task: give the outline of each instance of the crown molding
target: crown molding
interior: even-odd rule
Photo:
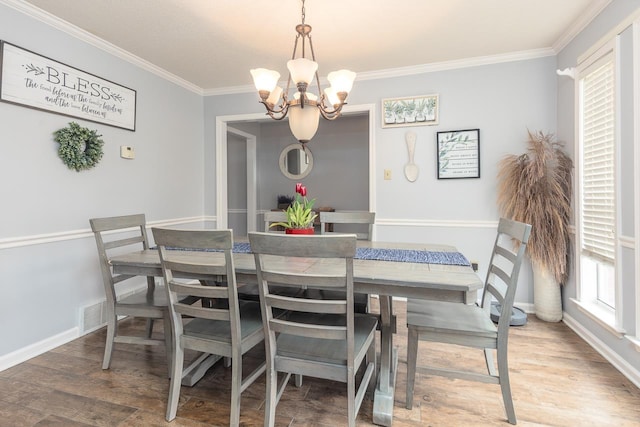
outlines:
[[[556,55],[556,52],[551,48],[543,48],[524,51],[513,52],[504,54],[477,57],[419,65],[372,71],[358,73],[356,80],[359,81],[398,77],[442,71],[473,67],[478,66],[526,60]],[[255,87],[251,85],[239,86],[222,88],[204,89],[203,96],[213,96],[255,92]]]
[[[397,77],[450,70],[502,63],[527,60],[556,55],[552,48],[542,48],[523,51],[513,52],[509,53],[469,58],[412,66],[358,73],[357,80],[368,80]]]
[[[586,28],[586,26],[592,22],[595,17],[601,13],[603,9],[607,7],[611,2],[613,0],[594,0],[588,7],[569,27],[552,46],[555,53],[559,53],[563,49],[582,31]]]
[[[203,89],[137,56],[90,33],[60,18],[34,6],[21,0],[0,0],[0,4],[4,4],[9,7],[28,16],[78,39],[143,69],[157,75],[162,78],[199,95],[203,96]]]

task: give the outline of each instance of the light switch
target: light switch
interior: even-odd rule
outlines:
[[[122,158],[129,159],[134,159],[135,157],[135,152],[133,148],[134,147],[126,146],[121,146],[120,149],[120,154]]]
[[[390,169],[385,169],[384,172],[384,180],[391,180],[392,178],[392,173]]]

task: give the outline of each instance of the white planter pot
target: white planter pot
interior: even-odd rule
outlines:
[[[536,263],[532,263],[534,287],[534,305],[536,317],[543,321],[552,322],[559,322],[562,318],[562,309],[561,288],[558,282],[553,277],[548,270],[538,267]]]

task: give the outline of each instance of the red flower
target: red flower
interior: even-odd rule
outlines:
[[[304,197],[306,197],[307,191],[306,186],[301,186],[300,191],[300,195]]]
[[[301,193],[303,187],[302,183],[296,183],[295,189],[296,193]]]

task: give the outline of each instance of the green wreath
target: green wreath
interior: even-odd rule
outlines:
[[[71,122],[68,127],[60,129],[54,132],[55,141],[59,143],[58,155],[69,168],[78,171],[94,168],[93,167],[99,162],[103,155],[102,149],[104,142],[100,137],[95,130],[91,130],[82,127],[75,122]]]

